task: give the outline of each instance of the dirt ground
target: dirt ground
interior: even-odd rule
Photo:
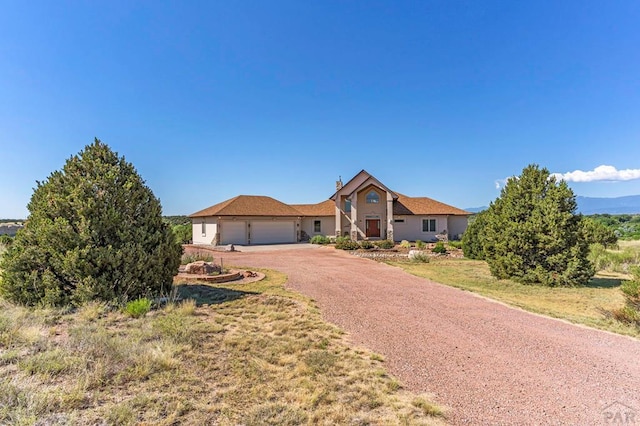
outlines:
[[[356,257],[328,247],[315,250],[269,250],[231,253],[215,252],[216,260],[242,268],[272,268],[288,274],[288,286],[314,299],[319,306],[325,319],[336,324],[348,332],[352,341],[384,355],[389,369],[408,389],[433,393],[439,403],[449,407],[448,419],[453,424],[606,424],[619,416],[640,423],[640,341],[525,312],[449,287],[410,275],[397,268]]]

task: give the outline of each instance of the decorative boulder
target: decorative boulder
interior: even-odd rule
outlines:
[[[197,261],[187,264],[185,268],[185,272],[189,274],[207,275],[212,273],[221,272],[221,267],[211,262]]]

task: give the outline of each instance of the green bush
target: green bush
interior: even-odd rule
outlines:
[[[393,241],[389,240],[379,240],[381,241],[376,241],[375,244],[378,248],[385,249],[391,249],[395,247],[395,245]]]
[[[426,247],[426,243],[420,240],[416,240],[415,245],[415,246],[418,250],[422,250]]]
[[[443,254],[447,253],[447,250],[443,242],[442,241],[438,241],[432,249],[432,252],[439,254]]]
[[[461,249],[462,247],[462,241],[449,241],[448,244],[449,246],[454,248],[457,249]]]
[[[326,236],[322,235],[315,235],[310,239],[310,243],[313,244],[325,245],[330,243],[330,239]]]
[[[410,242],[406,240],[402,240],[400,244],[400,248],[401,247],[405,249],[409,249],[411,248],[411,244]]]
[[[133,166],[115,153],[106,145],[96,139],[94,143],[68,160],[60,171],[55,171],[43,182],[38,182],[28,206],[30,213],[28,220],[0,261],[0,296],[17,303],[29,305],[80,305],[89,300],[115,301],[130,300],[147,295],[168,292],[172,285],[173,276],[177,274],[182,249],[170,228],[163,220],[160,202],[146,185]]]
[[[347,250],[356,250],[361,247],[358,243],[358,242],[348,239],[350,238],[344,237],[340,237],[336,239],[336,243],[335,247],[338,249]]]
[[[367,240],[363,240],[359,242],[359,244],[362,249],[367,249],[365,250],[371,249],[375,246],[374,245],[371,241]]]
[[[483,239],[486,225],[486,210],[471,217],[467,228],[463,235],[461,242],[464,256],[469,259],[484,260],[485,258],[483,243]]]
[[[152,301],[146,298],[141,298],[134,300],[127,303],[124,308],[124,312],[128,315],[133,318],[139,318],[147,314],[151,310]]]

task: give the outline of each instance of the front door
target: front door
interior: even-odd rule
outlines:
[[[366,237],[380,237],[380,219],[366,219],[366,228],[365,233]]]

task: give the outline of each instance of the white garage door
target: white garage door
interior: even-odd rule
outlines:
[[[246,222],[242,221],[222,221],[220,227],[221,225],[221,244],[247,244],[246,227]]]
[[[251,223],[251,244],[289,243],[292,243],[296,241],[295,230],[295,221],[255,221]]]

